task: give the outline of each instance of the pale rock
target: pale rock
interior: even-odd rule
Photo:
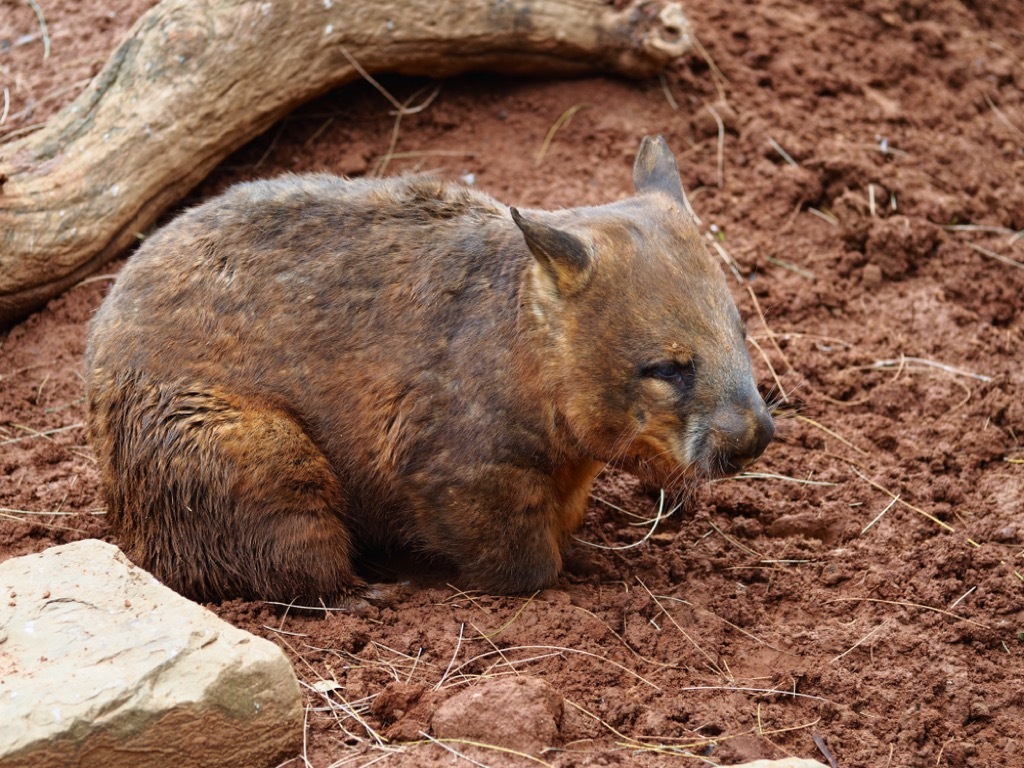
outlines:
[[[110,768],[156,766],[272,766],[297,753],[302,743],[303,714],[300,693],[292,667],[278,646],[234,627],[158,583],[150,574],[131,564],[116,547],[97,540],[86,540],[0,563],[0,768],[73,766]]]

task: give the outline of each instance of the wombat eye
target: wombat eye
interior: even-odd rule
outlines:
[[[675,384],[690,384],[695,376],[695,369],[692,361],[685,363],[674,361],[662,361],[645,367],[642,372],[645,377],[663,380]]]

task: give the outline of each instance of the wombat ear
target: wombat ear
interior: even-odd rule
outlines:
[[[660,191],[679,201],[687,213],[699,224],[700,220],[693,211],[683,189],[676,160],[663,137],[659,135],[655,137],[645,136],[642,140],[636,158],[634,168],[634,186],[636,193],[651,191]]]
[[[588,281],[593,268],[594,257],[591,247],[581,238],[569,232],[544,223],[534,218],[527,218],[514,207],[509,210],[513,219],[522,232],[526,243],[531,252],[553,280],[562,295],[567,296],[581,289]]]

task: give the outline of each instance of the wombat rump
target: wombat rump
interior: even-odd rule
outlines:
[[[608,464],[670,488],[739,471],[760,455],[773,435],[773,420],[753,381],[743,326],[719,265],[707,252],[681,185],[675,159],[660,136],[641,143],[634,169],[635,196],[603,206],[555,211],[509,209],[484,194],[423,175],[368,181],[307,174],[243,184],[177,218],[145,242],[127,264],[94,319],[86,359],[89,434],[99,462],[111,526],[129,557],[183,594],[202,601],[236,597],[343,606],[361,601],[369,589],[354,571],[353,558],[369,548],[405,547],[448,558],[460,568],[465,585],[497,592],[526,592],[552,584],[561,569],[561,549],[581,523],[593,479]]]

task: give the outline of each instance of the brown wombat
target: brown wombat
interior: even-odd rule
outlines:
[[[86,361],[90,437],[99,461],[112,528],[130,557],[180,593],[203,600],[237,597],[334,604],[359,601],[367,588],[353,571],[353,555],[368,547],[401,545],[451,558],[470,586],[501,592],[529,591],[551,584],[561,569],[561,548],[582,520],[592,480],[608,464],[669,487],[738,471],[759,456],[773,435],[773,422],[753,380],[742,324],[720,268],[702,243],[669,147],[659,138],[644,138],[634,166],[635,196],[605,206],[555,211],[509,209],[483,194],[424,175],[366,181],[311,174],[243,184],[175,219],[138,248],[94,318]]]

